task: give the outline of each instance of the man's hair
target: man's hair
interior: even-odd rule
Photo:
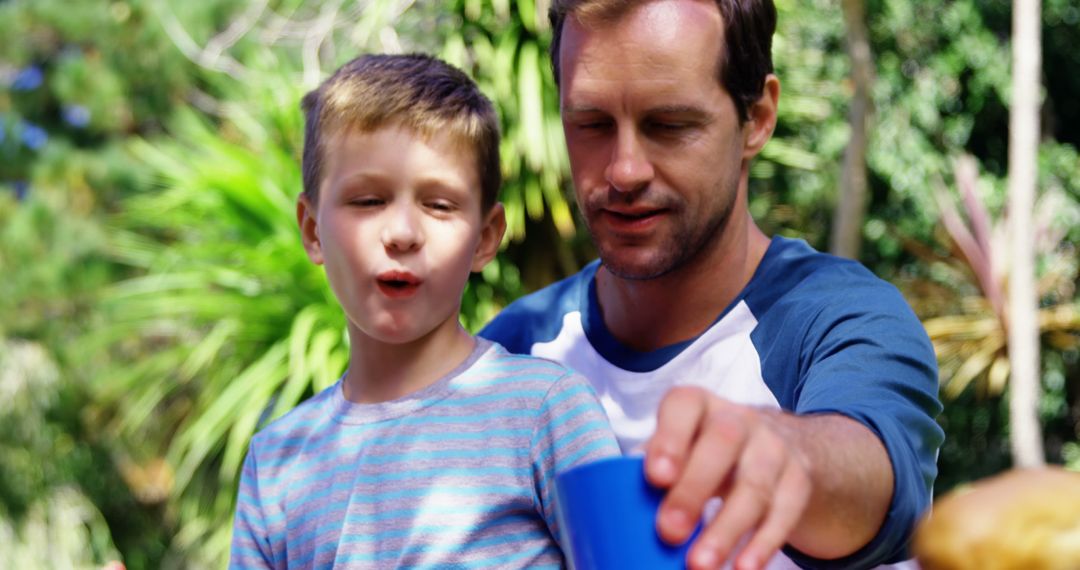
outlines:
[[[749,108],[762,96],[766,77],[773,69],[771,51],[772,37],[776,27],[776,11],[773,0],[715,0],[723,20],[724,50],[718,61],[718,79],[732,97],[741,123],[749,119]],[[550,52],[556,83],[560,80],[559,53],[564,24],[568,16],[575,18],[582,24],[612,22],[649,0],[553,0],[548,14],[554,32]]]
[[[370,132],[386,126],[401,125],[425,138],[444,132],[474,151],[481,188],[481,209],[486,213],[495,203],[501,183],[499,152],[499,121],[491,101],[481,93],[477,85],[462,71],[436,58],[424,54],[394,55],[362,55],[345,64],[317,88],[304,96],[301,105],[305,115],[305,130],[302,166],[304,193],[316,203],[324,174],[328,141],[338,134],[354,129],[360,132]]]

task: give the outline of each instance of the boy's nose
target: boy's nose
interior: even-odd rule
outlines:
[[[408,205],[392,209],[389,213],[389,218],[383,228],[381,237],[384,247],[390,250],[403,252],[416,250],[423,246],[423,233],[416,213]]]

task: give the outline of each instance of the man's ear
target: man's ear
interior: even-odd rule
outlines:
[[[472,271],[479,272],[496,256],[505,233],[506,226],[505,212],[502,203],[496,203],[484,218],[480,238],[473,258]]]
[[[317,224],[317,210],[306,193],[301,193],[297,200],[296,214],[303,244],[309,258],[315,264],[320,265],[324,262]]]
[[[777,123],[777,110],[780,91],[780,84],[778,78],[773,74],[769,74],[766,78],[761,97],[751,105],[748,111],[749,119],[743,126],[744,147],[742,159],[747,160],[757,155],[771,137]]]

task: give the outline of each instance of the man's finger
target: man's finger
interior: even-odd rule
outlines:
[[[809,476],[798,462],[789,462],[777,485],[771,509],[755,534],[740,554],[735,566],[736,570],[756,570],[762,568],[787,541],[788,537],[801,518],[809,501],[811,486]]]
[[[694,387],[675,387],[670,390],[662,400],[658,410],[656,430],[646,445],[645,467],[647,480],[655,486],[662,488],[668,488],[678,480],[685,466],[685,462],[707,410],[709,396],[703,389]]]
[[[660,505],[657,528],[662,539],[672,544],[681,544],[689,535],[700,519],[705,503],[717,494],[743,449],[749,434],[749,429],[743,418],[714,409],[707,417],[699,432],[693,448],[680,478],[670,489]]]
[[[786,448],[778,436],[758,425],[753,436],[746,441],[736,469],[731,493],[724,498],[724,503],[718,515],[699,536],[691,548],[689,559],[691,567],[696,569],[715,568],[730,556],[739,540],[768,517],[775,506],[774,494],[776,485],[786,466]]]

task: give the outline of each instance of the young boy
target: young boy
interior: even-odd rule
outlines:
[[[330,285],[349,319],[350,363],[342,379],[258,433],[253,440],[242,472],[231,553],[231,568],[561,567],[564,563],[555,528],[553,476],[568,467],[619,453],[601,407],[583,378],[550,361],[510,354],[497,344],[473,338],[458,323],[460,299],[470,272],[479,270],[495,256],[505,229],[504,209],[495,201],[500,182],[498,121],[492,105],[464,73],[427,55],[367,55],[349,62],[303,100],[306,122],[302,192],[296,209],[304,247],[313,263],[324,265]]]

